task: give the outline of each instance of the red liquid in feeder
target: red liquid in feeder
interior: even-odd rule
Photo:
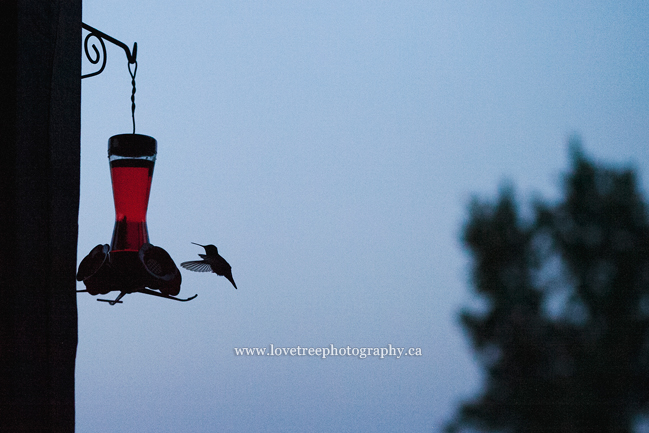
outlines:
[[[144,243],[149,241],[146,219],[149,197],[154,165],[154,160],[127,158],[125,159],[117,159],[110,162],[111,175],[116,215],[116,221],[111,244],[111,251],[133,251],[137,252]]]

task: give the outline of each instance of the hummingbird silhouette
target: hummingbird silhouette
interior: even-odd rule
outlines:
[[[186,269],[197,272],[213,272],[220,276],[223,276],[229,280],[237,290],[237,287],[233,278],[230,265],[224,258],[219,255],[217,247],[213,245],[203,245],[192,242],[192,244],[200,246],[205,249],[206,254],[197,254],[204,260],[194,261],[189,261],[181,263],[181,266]]]

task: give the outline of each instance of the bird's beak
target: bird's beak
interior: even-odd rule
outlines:
[[[191,241],[192,244],[200,246],[204,248],[206,247],[203,245],[192,242]]]

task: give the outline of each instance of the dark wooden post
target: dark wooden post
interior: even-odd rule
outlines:
[[[0,5],[0,295],[0,432],[74,432],[74,374],[77,339],[77,318],[75,282],[79,198],[81,70],[81,0],[32,1],[28,0],[1,0]]]

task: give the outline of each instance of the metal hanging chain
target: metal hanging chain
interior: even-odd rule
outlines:
[[[129,72],[132,78],[132,92],[131,99],[132,103],[131,107],[132,115],[133,130],[133,134],[135,134],[135,110],[136,106],[135,102],[136,84],[135,78],[137,70],[137,61],[128,64]],[[135,65],[133,70],[131,70],[131,64]]]

